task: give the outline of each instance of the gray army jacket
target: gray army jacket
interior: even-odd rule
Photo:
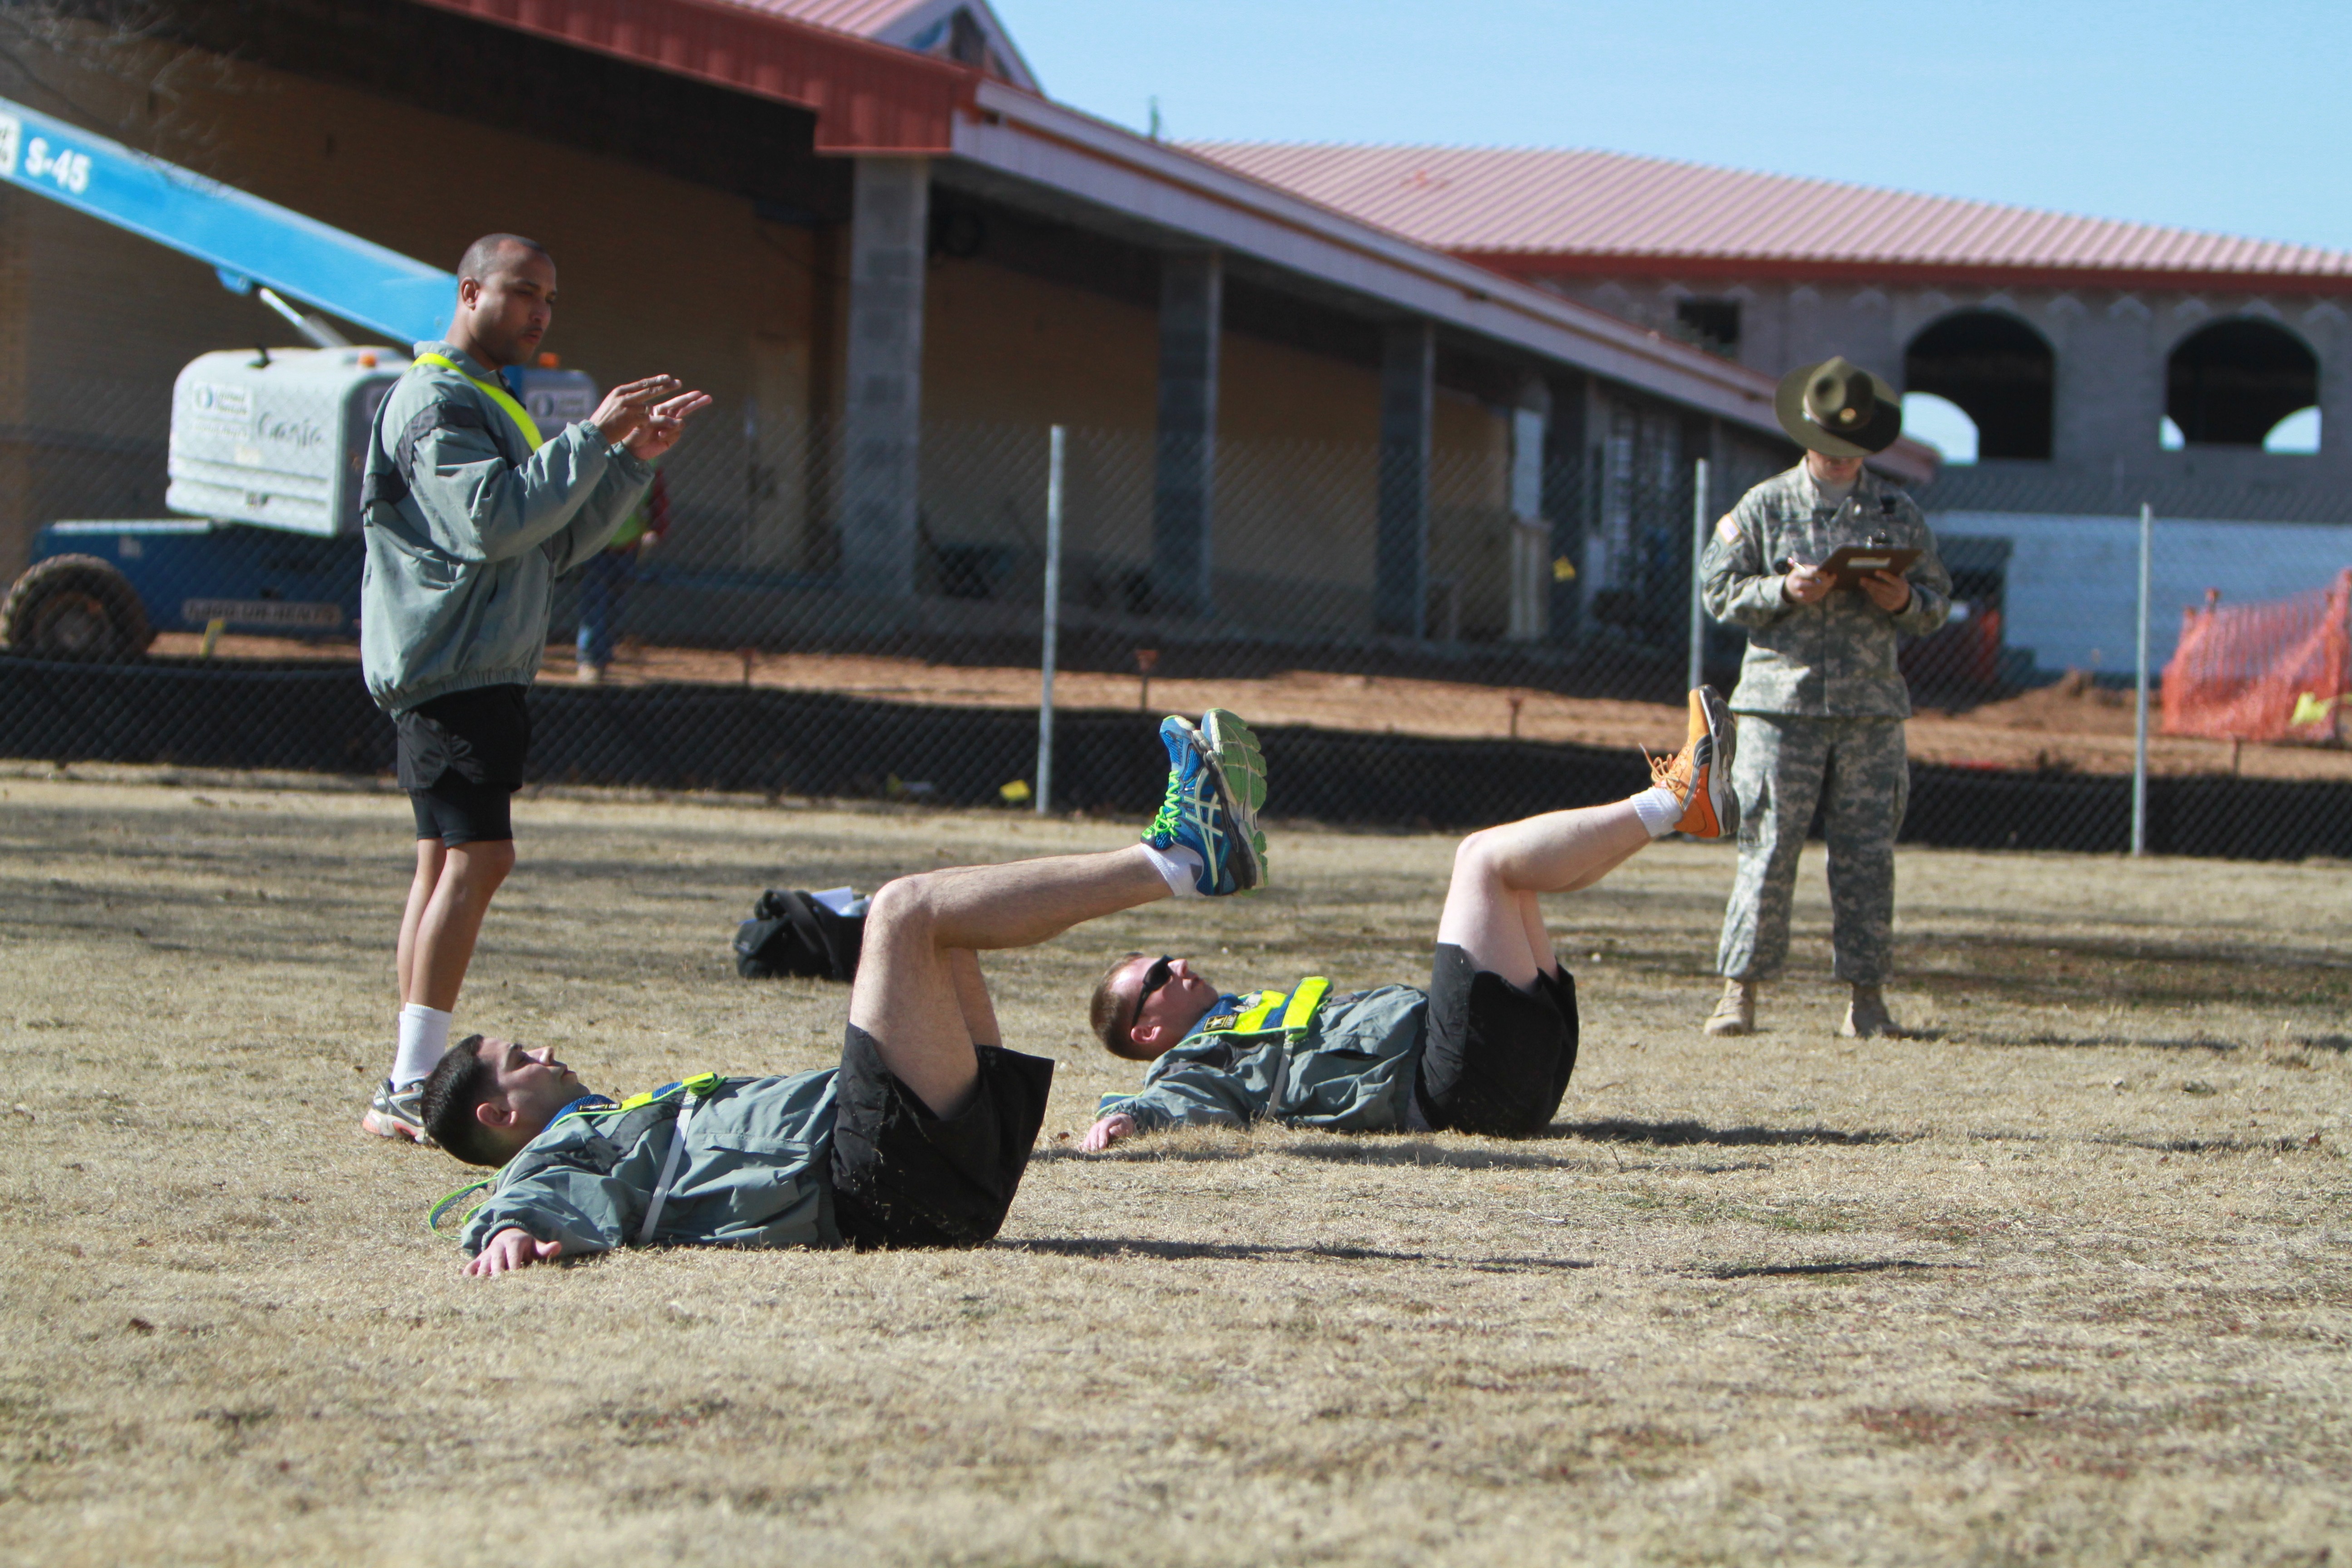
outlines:
[[[551,588],[555,577],[595,554],[638,504],[651,483],[653,468],[584,422],[568,426],[531,452],[508,413],[466,378],[492,379],[481,363],[446,342],[419,342],[415,353],[442,353],[463,367],[465,374],[418,363],[395,383],[377,413],[367,454],[362,506],[365,548],[360,633],[363,678],[378,706],[395,715],[445,693],[493,685],[530,683],[540,668],[550,628]]]
[[[469,1215],[460,1239],[469,1258],[502,1229],[518,1226],[541,1241],[560,1240],[568,1258],[633,1245],[725,1245],[769,1247],[841,1245],[831,1198],[830,1156],[835,1116],[835,1068],[784,1077],[721,1079],[709,1074],[615,1106],[605,1100],[562,1114],[493,1177],[489,1196]],[[681,1111],[690,1105],[684,1146],[671,1163]],[[663,1201],[649,1228],[646,1220],[657,1191]]]
[[[1140,1091],[1101,1098],[1097,1115],[1129,1114],[1141,1131],[1202,1125],[1240,1127],[1259,1120],[1346,1131],[1398,1131],[1412,1123],[1412,1097],[1427,1030],[1427,995],[1417,986],[1391,985],[1353,994],[1328,995],[1328,983],[1310,976],[1291,992],[1269,991],[1223,997],[1186,1037],[1151,1063]]]
[[[1950,610],[1950,581],[1923,515],[1910,497],[1864,469],[1848,500],[1833,510],[1823,504],[1802,464],[1752,488],[1717,527],[1703,557],[1703,600],[1715,619],[1748,629],[1748,640],[1740,678],[1728,703],[1735,711],[1832,718],[1908,718],[1909,691],[1896,663],[1896,635],[1923,636],[1942,626]],[[1782,597],[1780,563],[1791,559],[1817,564],[1843,545],[1869,543],[1881,536],[1893,546],[1923,551],[1907,573],[1912,600],[1899,615],[1884,612],[1859,589],[1834,590],[1814,605],[1796,605]]]

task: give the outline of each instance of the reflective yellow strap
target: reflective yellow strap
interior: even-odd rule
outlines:
[[[544,443],[536,425],[523,406],[501,386],[473,377],[449,357],[435,353],[428,353],[420,356],[416,363],[436,364],[458,374],[490,398],[505,411],[525,438],[529,448],[534,450]]]
[[[1258,994],[1253,1004],[1236,1018],[1230,1032],[1240,1034],[1264,1032],[1268,1020],[1286,1000],[1286,993],[1270,990]]]
[[[1310,976],[1302,980],[1284,1012],[1281,1027],[1287,1034],[1296,1034],[1305,1029],[1330,987],[1328,979],[1319,976]]]
[[[698,1097],[709,1097],[722,1082],[719,1075],[707,1071],[688,1078],[658,1092],[647,1091],[626,1098],[615,1110],[625,1112],[649,1105],[673,1092],[689,1092]]]
[[[497,1177],[493,1176],[475,1182],[448,1194],[435,1205],[429,1212],[427,1220],[428,1229],[436,1234],[444,1234],[440,1228],[441,1221],[452,1207],[470,1194],[480,1192],[490,1186]]]

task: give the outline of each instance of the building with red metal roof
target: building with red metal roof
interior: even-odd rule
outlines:
[[[1931,393],[1963,410],[1977,428],[1973,471],[1947,470],[1937,493],[1952,503],[2057,511],[2128,511],[2144,499],[2174,514],[2241,515],[2250,504],[2294,516],[2343,513],[2352,442],[2315,440],[2315,432],[2352,430],[2352,379],[2345,376],[2352,253],[1604,152],[1202,142],[1191,149],[1226,166],[1491,270],[1703,346],[1766,374],[1842,352],[1913,393]]]
[[[561,353],[604,381],[660,363],[717,395],[730,417],[666,469],[679,526],[633,612],[660,635],[786,641],[810,624],[943,635],[1019,624],[1029,610],[988,601],[1035,590],[1036,445],[1058,423],[1103,444],[1072,532],[1073,613],[1173,638],[1188,628],[1566,645],[1598,616],[1678,616],[1686,584],[1694,458],[1714,456],[1719,482],[1789,462],[1766,374],[1043,98],[993,14],[973,0],[408,0],[379,7],[268,0],[229,10],[166,1],[186,47],[212,63],[186,73],[177,123],[153,122],[134,80],[68,58],[54,62],[79,112],[219,178],[412,256],[452,258],[484,228],[534,234],[562,260]],[[24,275],[0,305],[51,394],[80,378],[168,385],[178,363],[257,329],[250,303],[222,297],[208,273],[0,191],[0,225]],[[36,418],[23,375],[1,392],[0,563],[43,517],[125,515],[142,461],[83,461],[90,439],[160,453],[160,431],[68,427],[97,397],[48,395]],[[1643,475],[1608,432],[1625,416],[1654,436]],[[1909,445],[1884,455],[1887,471],[1924,478],[1933,455]]]

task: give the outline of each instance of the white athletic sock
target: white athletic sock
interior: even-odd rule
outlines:
[[[1658,785],[1630,798],[1631,802],[1644,826],[1654,839],[1663,837],[1673,832],[1685,811],[1685,804],[1664,785]]]
[[[446,1052],[453,1014],[415,1004],[405,1005],[398,1016],[396,1058],[390,1077],[394,1088],[404,1088],[430,1075]]]
[[[1199,854],[1187,847],[1178,846],[1165,851],[1157,849],[1147,844],[1142,847],[1169,886],[1173,896],[1180,899],[1201,896],[1195,880],[1204,867]]]

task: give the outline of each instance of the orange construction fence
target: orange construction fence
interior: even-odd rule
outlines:
[[[2186,609],[2179,647],[2162,673],[2162,731],[2168,734],[2257,741],[2330,742],[2339,734],[2338,719],[2352,686],[2352,572],[2347,570],[2328,587],[2267,603]]]

